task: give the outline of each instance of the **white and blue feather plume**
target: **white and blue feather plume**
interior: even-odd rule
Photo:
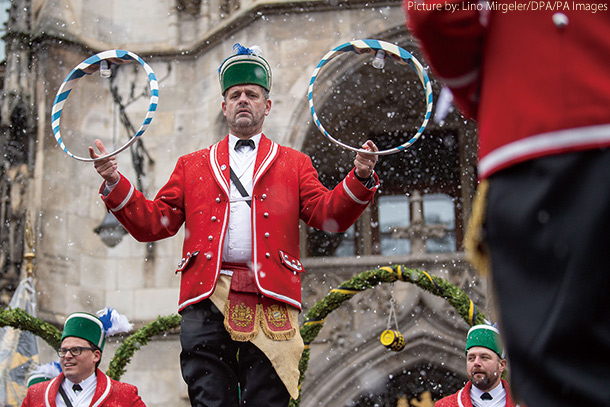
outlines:
[[[262,55],[262,51],[260,47],[255,45],[250,47],[250,48],[245,47],[238,43],[234,44],[233,49],[234,55],[253,55],[260,56]]]
[[[32,371],[30,375],[38,375],[42,377],[51,378],[58,376],[61,372],[61,366],[59,362],[55,361],[41,365],[37,367]]]
[[[131,324],[126,316],[121,314],[117,311],[111,308],[107,307],[95,313],[101,321],[104,327],[106,337],[111,336],[118,333],[124,333],[128,332],[133,328],[133,324]]]

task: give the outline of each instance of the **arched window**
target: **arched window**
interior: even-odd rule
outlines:
[[[381,184],[375,199],[353,227],[343,234],[325,233],[306,227],[306,240],[301,253],[305,257],[387,255],[408,256],[461,251],[466,218],[476,183],[476,131],[474,123],[466,121],[456,110],[452,110],[441,124],[430,120],[421,138],[403,152],[379,157],[375,170],[379,176]],[[351,146],[358,146],[367,139],[371,139],[383,150],[394,147],[407,141],[421,124],[425,110],[424,91],[414,73],[397,64],[386,63],[384,70],[374,69],[365,57],[359,59],[352,57],[353,62],[329,69],[326,77],[319,80],[319,95],[314,94],[319,119],[334,137]],[[302,150],[311,156],[323,184],[333,189],[353,167],[354,153],[330,143],[312,123]],[[435,101],[441,86],[432,78]],[[416,55],[418,50],[412,45],[404,47]],[[422,62],[422,56],[415,55]]]
[[[379,158],[377,170],[381,183],[379,195],[358,222],[343,234],[324,233],[310,229],[309,257],[325,256],[346,257],[360,255],[381,255],[385,256],[451,252],[459,250],[463,229],[461,173],[459,162],[457,143],[447,142],[446,138],[455,138],[451,133],[433,132],[413,146],[411,151]]]

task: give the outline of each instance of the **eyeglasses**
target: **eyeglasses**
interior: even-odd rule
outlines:
[[[97,350],[96,348],[79,346],[75,346],[77,347],[67,348],[61,348],[57,349],[57,353],[60,358],[64,358],[68,352],[70,352],[72,356],[79,356],[82,352],[84,350],[89,350],[93,351]]]

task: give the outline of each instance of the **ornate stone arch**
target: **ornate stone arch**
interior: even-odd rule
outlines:
[[[379,287],[352,299],[349,311],[358,313],[366,303],[368,309],[363,312],[367,317],[354,322],[354,318],[348,323],[349,329],[342,325],[346,318],[340,311],[328,316],[325,326],[330,332],[325,334],[328,340],[340,331],[348,332],[347,344],[319,344],[326,349],[318,350],[317,355],[312,354],[311,365],[303,382],[301,407],[324,405],[328,407],[351,406],[372,406],[374,401],[386,400],[388,405],[397,405],[398,397],[405,397],[409,400],[422,397],[425,392],[435,401],[456,391],[465,383],[465,360],[463,350],[468,325],[447,310],[446,302],[409,284],[400,284],[401,292],[397,296],[407,300],[399,303],[399,327],[407,345],[401,352],[394,352],[383,347],[379,340],[380,333],[386,328],[387,314],[378,309],[373,313],[375,307],[384,308],[389,296],[389,287]]]

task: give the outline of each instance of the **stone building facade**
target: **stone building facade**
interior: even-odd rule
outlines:
[[[179,155],[209,146],[226,135],[217,69],[234,44],[259,45],[273,69],[272,108],[263,132],[275,141],[309,153],[325,184],[332,188],[351,167],[354,154],[327,141],[312,123],[306,92],[313,69],[329,50],[349,40],[371,38],[395,43],[424,60],[406,26],[400,1],[318,0],[13,0],[4,40],[7,49],[1,105],[2,279],[5,299],[20,274],[24,224],[28,216],[34,226],[39,317],[60,325],[67,314],[78,310],[93,312],[107,305],[117,309],[138,326],[176,311],[179,276],[173,273],[181,256],[182,234],[147,246],[115,231],[109,246],[101,240],[99,225],[109,220],[97,192],[101,181],[91,164],[71,159],[57,146],[51,127],[51,109],[57,89],[73,67],[96,52],[121,48],[138,54],[153,68],[159,81],[159,105],[150,127],[136,145],[118,156],[119,169],[151,198],[166,181]],[[482,312],[489,314],[487,285],[463,259],[462,240],[476,180],[475,165],[476,136],[473,125],[452,110],[442,123],[430,122],[423,138],[405,153],[381,157],[377,170],[383,183],[374,204],[347,234],[329,235],[302,227],[302,255],[306,271],[303,288],[305,310],[338,285],[359,272],[394,263],[421,269],[447,279],[467,292]],[[445,301],[404,282],[360,293],[327,318],[324,328],[311,346],[312,356],[302,390],[301,406],[425,405],[460,386],[465,379],[464,338],[468,326]],[[420,126],[424,113],[423,90],[411,68],[388,61],[381,72],[370,65],[371,56],[354,55],[337,57],[316,79],[316,109],[327,129],[352,146],[372,137],[383,149],[402,143]],[[111,80],[93,74],[82,79],[72,93],[62,115],[62,136],[72,152],[83,157],[96,137],[115,148],[125,142],[141,124],[148,106],[148,81],[138,64],[115,66]],[[184,406],[189,405],[179,369],[179,341],[175,332],[155,338],[137,353],[122,379],[137,385],[147,406]],[[391,300],[396,299],[397,323],[408,344],[402,352],[390,352],[379,343],[379,334],[388,327]],[[41,342],[42,361],[55,360],[54,351]],[[104,359],[106,364],[118,344],[111,340]],[[441,85],[434,83],[435,101]]]

